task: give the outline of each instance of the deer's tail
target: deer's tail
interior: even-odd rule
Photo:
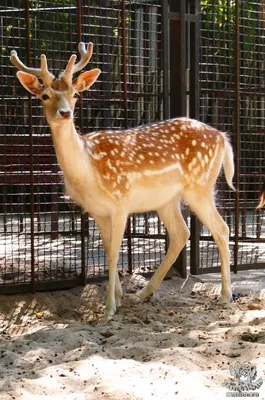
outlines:
[[[232,190],[236,191],[235,187],[233,185],[234,167],[234,159],[233,150],[231,145],[227,139],[225,139],[225,144],[224,155],[223,166],[226,179],[226,180],[228,184]]]
[[[265,204],[265,181],[264,181],[259,193],[259,203],[257,207],[255,208],[258,209],[262,208]]]

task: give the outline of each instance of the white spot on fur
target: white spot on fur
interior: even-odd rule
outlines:
[[[193,167],[197,162],[197,158],[196,157],[192,159],[192,160],[188,165],[188,170],[191,171]]]
[[[116,174],[117,170],[111,163],[110,159],[108,159],[106,163],[106,164],[109,168],[110,169],[114,172],[115,172]]]
[[[130,183],[132,183],[136,180],[137,180],[141,179],[142,175],[142,173],[140,172],[130,172],[128,173],[127,174],[127,178]]]
[[[97,160],[101,160],[103,157],[101,153],[90,153],[90,151],[88,151],[89,153],[93,158],[93,159]]]
[[[192,145],[195,146],[196,146],[197,143],[196,140],[192,140]]]
[[[113,192],[113,195],[119,198],[123,197],[122,196],[122,194],[120,190],[117,190]]]
[[[201,129],[202,127],[201,123],[195,120],[192,120],[191,123],[191,127],[194,129]]]
[[[200,166],[199,166],[195,168],[194,168],[192,172],[194,176],[195,174],[195,177],[198,173],[200,169]]]
[[[143,174],[147,176],[161,175],[166,173],[169,172],[174,171],[172,170],[178,169],[181,174],[183,175],[183,170],[180,164],[178,163],[174,164],[173,164],[164,168],[152,171],[153,170],[145,170]]]
[[[214,165],[217,154],[218,154],[219,144],[216,145],[218,146],[216,146],[214,154],[210,161],[207,172],[206,177],[206,179],[208,179],[210,175],[212,169]]]

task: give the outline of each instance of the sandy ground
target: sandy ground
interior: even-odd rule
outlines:
[[[237,362],[249,362],[257,368],[257,378],[264,378],[264,384],[256,391],[261,399],[265,398],[265,288],[263,271],[233,276],[233,291],[242,295],[238,300],[226,306],[220,305],[217,298],[220,288],[218,275],[197,278],[191,277],[185,281],[177,278],[165,281],[149,302],[135,304],[131,298],[138,289],[146,284],[146,279],[138,276],[123,276],[122,281],[125,294],[122,306],[115,317],[108,319],[103,318],[103,307],[107,283],[98,284],[70,290],[32,294],[1,296],[0,309],[0,400],[34,400],[51,399],[70,400],[131,400],[224,399],[229,390],[222,385],[225,379],[234,381],[229,370]]]

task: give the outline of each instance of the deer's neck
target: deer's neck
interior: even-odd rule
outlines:
[[[61,125],[57,124],[53,125],[50,125],[52,133],[52,137],[55,148],[58,163],[64,174],[65,178],[70,181],[73,182],[81,179],[84,174],[88,175],[89,163],[89,159],[87,154],[84,148],[84,144],[82,140],[76,130],[73,122],[69,121],[68,123]]]

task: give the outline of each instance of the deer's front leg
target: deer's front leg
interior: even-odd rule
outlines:
[[[110,234],[109,247],[107,251],[107,260],[109,271],[109,285],[107,298],[106,305],[105,315],[110,316],[115,314],[117,306],[121,305],[120,304],[120,300],[122,295],[122,291],[120,283],[117,269],[117,265],[119,254],[119,252],[127,220],[127,215],[121,214],[116,214],[111,216],[110,221]]]
[[[108,253],[110,248],[111,226],[111,221],[110,217],[106,217],[96,216],[95,215],[93,216],[97,224],[100,231],[101,236],[103,243],[105,252],[108,259]],[[116,274],[115,289],[115,295],[116,307],[120,307],[121,301],[123,294],[118,272],[118,270]]]

